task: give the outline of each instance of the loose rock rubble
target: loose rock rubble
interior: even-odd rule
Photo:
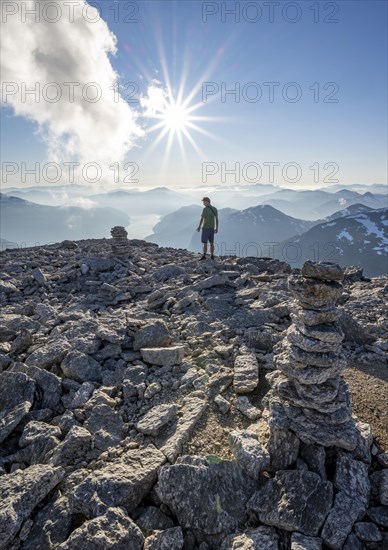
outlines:
[[[358,372],[353,365],[382,364],[386,360],[388,324],[385,318],[387,278],[365,279],[354,265],[345,271],[332,264],[306,263],[301,270],[292,270],[287,264],[272,259],[227,257],[201,263],[195,254],[131,239],[119,228],[112,228],[112,239],[79,241],[0,253],[0,549],[13,550],[60,549],[237,550],[384,549],[388,543],[388,463],[384,432],[377,421],[378,438],[364,417],[353,416],[345,374]]]

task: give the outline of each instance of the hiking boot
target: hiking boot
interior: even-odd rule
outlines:
[[[206,260],[206,255],[203,254],[200,259],[201,260]]]
[[[211,254],[211,260],[214,260],[215,259],[213,254],[212,256]]]

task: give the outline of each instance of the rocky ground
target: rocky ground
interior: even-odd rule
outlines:
[[[285,337],[295,305],[288,289],[289,264],[270,259],[226,257],[199,262],[199,255],[136,240],[130,241],[130,259],[113,258],[110,239],[77,241],[0,253],[0,496],[0,549],[180,549],[286,549],[345,548],[349,550],[385,548],[388,543],[388,454],[387,360],[388,342],[387,298],[388,277],[365,279],[356,267],[346,268],[343,293],[339,301],[340,324],[345,336],[343,345],[348,365],[344,378],[349,383],[353,412],[361,422],[370,423],[374,438],[368,438],[373,459],[364,459],[369,484],[368,501],[352,512],[354,519],[347,532],[343,526],[336,543],[315,524],[315,517],[285,521],[257,513],[257,494],[273,500],[278,486],[287,486],[287,475],[297,479],[302,491],[324,491],[329,479],[339,491],[339,472],[347,468],[338,463],[336,473],[330,473],[330,449],[327,453],[326,473],[320,486],[301,449],[288,470],[257,479],[239,467],[233,433],[261,422],[262,399],[270,388],[266,375],[274,370],[273,347]]]

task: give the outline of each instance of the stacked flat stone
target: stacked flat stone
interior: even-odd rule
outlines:
[[[116,226],[111,229],[111,234],[113,239],[112,246],[112,251],[115,256],[122,257],[128,257],[130,250],[130,246],[127,237],[128,234],[124,226]]]
[[[300,275],[289,277],[289,289],[296,299],[295,310],[291,313],[292,325],[288,328],[285,339],[275,347],[274,363],[277,370],[267,376],[272,386],[268,398],[268,422],[270,427],[290,429],[305,443],[316,443],[326,447],[335,446],[351,450],[356,447],[358,434],[352,414],[348,387],[341,375],[346,365],[346,361],[341,348],[341,343],[344,336],[338,323],[338,313],[335,305],[342,292],[343,271],[338,265],[330,263],[315,263],[308,260],[302,267]]]

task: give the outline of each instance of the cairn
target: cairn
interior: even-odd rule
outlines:
[[[289,277],[289,288],[297,302],[294,310],[290,315],[293,322],[287,331],[286,337],[274,348],[274,363],[277,370],[268,376],[272,387],[268,399],[268,423],[270,427],[290,429],[306,444],[316,443],[325,447],[335,446],[350,450],[356,447],[358,434],[352,414],[348,387],[341,375],[346,366],[346,360],[340,348],[344,335],[339,325],[336,303],[342,293],[343,270],[337,265],[329,263],[314,263],[308,260],[302,267],[300,275]]]
[[[128,234],[124,226],[116,226],[111,229],[111,233],[113,240],[112,245],[112,249],[113,255],[119,257],[123,258],[127,258],[130,252],[130,246],[127,237]]]

